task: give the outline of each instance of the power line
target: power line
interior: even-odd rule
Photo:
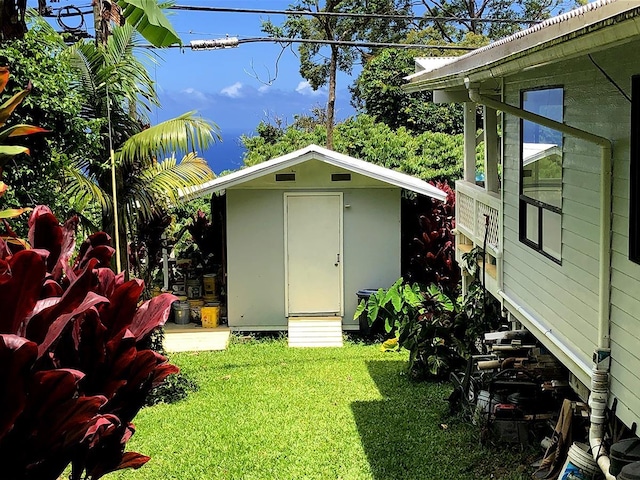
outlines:
[[[192,50],[206,50],[232,48],[239,46],[240,44],[265,42],[282,43],[300,43],[350,46],[368,48],[400,48],[409,49],[413,48],[420,49],[465,50],[473,50],[477,47],[466,47],[449,44],[445,45],[412,44],[408,44],[385,42],[368,42],[320,39],[291,38],[287,37],[262,37],[239,39],[236,37],[228,37],[228,38],[205,40],[199,40],[191,41],[189,45]],[[168,48],[183,48],[177,45]]]
[[[336,17],[370,19],[409,20],[417,20],[451,22],[503,23],[518,24],[533,24],[540,23],[540,20],[525,19],[489,18],[456,17],[454,16],[423,16],[388,14],[375,14],[359,13],[337,12],[316,12],[304,10],[279,10],[257,9],[250,9],[219,7],[196,6],[182,5],[174,5],[167,8],[175,10],[207,12],[230,13],[266,14],[281,15],[292,15],[326,17]],[[64,17],[92,14],[93,10],[61,13],[57,16]],[[56,15],[52,13],[42,16],[56,16]]]
[[[240,13],[305,16],[354,18],[367,19],[411,20],[441,21],[452,22],[504,23],[519,24],[531,24],[540,23],[540,20],[525,19],[489,18],[456,17],[454,16],[425,16],[390,14],[380,14],[337,12],[317,12],[306,10],[280,10],[258,9],[233,8],[221,7],[195,6],[183,5],[173,5],[167,8],[175,10],[228,13]]]

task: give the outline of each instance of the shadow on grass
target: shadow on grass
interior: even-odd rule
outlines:
[[[390,479],[399,480],[403,479],[476,480],[483,478],[514,478],[510,475],[493,477],[492,472],[495,459],[478,445],[475,427],[459,421],[446,425],[448,408],[446,398],[451,391],[448,383],[427,382],[419,383],[410,382],[403,373],[406,369],[406,363],[395,361],[371,361],[366,365],[383,398],[379,400],[354,402],[351,407],[364,450],[367,456],[373,478],[377,480]]]

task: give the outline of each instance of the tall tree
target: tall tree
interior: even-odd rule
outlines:
[[[426,51],[419,49],[384,49],[378,51],[364,62],[363,69],[350,88],[352,95],[352,103],[357,110],[373,116],[378,120],[396,129],[402,126],[415,133],[430,131],[454,134],[462,132],[462,109],[457,105],[437,105],[432,102],[432,92],[428,91],[410,94],[402,90],[402,86],[406,83],[404,77],[414,72],[415,66],[414,58],[428,56],[455,56],[467,53],[469,48],[476,48],[490,43],[488,38],[468,32],[457,44],[461,50],[445,50],[431,48]],[[443,43],[437,31],[430,27],[421,31],[411,31],[405,41],[410,44],[436,45]]]
[[[435,22],[435,26],[444,40],[452,42],[459,41],[469,32],[495,39],[514,33],[531,24],[526,21],[538,22],[563,11],[587,3],[587,0],[420,0],[425,9],[428,16],[456,17],[465,19],[458,22],[442,21]],[[516,21],[511,23],[504,23],[482,22],[487,19],[499,19]],[[429,25],[433,22],[429,21]]]
[[[327,46],[320,43],[302,43],[298,48],[300,59],[300,73],[315,91],[324,85],[328,86],[328,96],[326,121],[327,131],[326,148],[333,148],[333,129],[335,118],[336,79],[338,70],[349,73],[362,54],[367,53],[352,46],[340,45],[339,42],[368,41],[384,42],[400,38],[405,31],[406,25],[405,21],[382,18],[355,18],[336,15],[324,16],[319,15],[313,16],[290,15],[282,26],[277,26],[269,22],[263,23],[263,31],[274,37],[283,37],[321,41],[328,40],[336,42]],[[290,8],[294,10],[333,14],[347,13],[386,14],[408,14],[411,10],[411,0],[372,0],[365,2],[357,0],[299,0]]]
[[[191,112],[150,127],[145,116],[151,105],[158,103],[153,80],[149,77],[145,65],[133,54],[138,42],[133,28],[129,25],[115,28],[105,44],[86,41],[73,45],[71,52],[80,80],[76,86],[86,100],[81,116],[97,121],[98,129],[94,132],[101,140],[101,148],[96,156],[75,159],[75,163],[67,171],[70,184],[67,191],[78,198],[90,200],[99,204],[102,214],[102,230],[115,232],[115,217],[121,222],[118,229],[121,250],[120,257],[126,263],[127,233],[134,233],[138,222],[143,222],[166,209],[168,202],[178,202],[178,189],[196,185],[213,178],[213,174],[205,161],[194,153],[187,154],[180,163],[175,158],[175,152],[191,152],[206,150],[219,136],[217,126]],[[115,176],[116,206],[112,193],[115,170]]]

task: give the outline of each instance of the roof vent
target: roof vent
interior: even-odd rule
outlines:
[[[276,174],[275,177],[276,182],[290,182],[295,181],[295,173],[279,173],[281,174]]]
[[[349,173],[335,173],[331,174],[331,181],[335,182],[350,181],[351,181],[351,174]]]

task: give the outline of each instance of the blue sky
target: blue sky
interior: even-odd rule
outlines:
[[[270,43],[250,43],[231,49],[207,51],[192,51],[188,48],[157,50],[161,62],[149,70],[156,82],[163,109],[151,114],[151,121],[155,123],[195,109],[204,117],[219,124],[224,142],[203,154],[216,172],[240,165],[242,150],[238,145],[238,137],[242,134],[252,134],[261,120],[282,118],[287,125],[291,123],[295,113],[307,113],[316,105],[326,106],[327,93],[325,88],[314,92],[299,74],[299,65],[295,47],[284,52],[280,59],[275,79],[276,63],[281,50],[280,46]],[[171,22],[186,46],[192,40],[221,38],[227,35],[245,38],[266,36],[261,32],[261,21],[270,18],[265,15],[230,13],[196,12],[172,10],[167,13]],[[284,10],[290,5],[290,1],[268,0],[216,0],[215,7],[267,9]],[[338,81],[337,104],[337,120],[353,115],[348,88],[353,79],[341,73]],[[75,2],[63,0],[57,3],[48,3],[53,9],[73,4],[90,9],[90,1]],[[186,5],[211,6],[214,2],[203,0],[183,0],[176,3]],[[89,33],[93,35],[92,16],[85,18]],[[272,23],[281,24],[284,20],[284,16],[270,16]]]

